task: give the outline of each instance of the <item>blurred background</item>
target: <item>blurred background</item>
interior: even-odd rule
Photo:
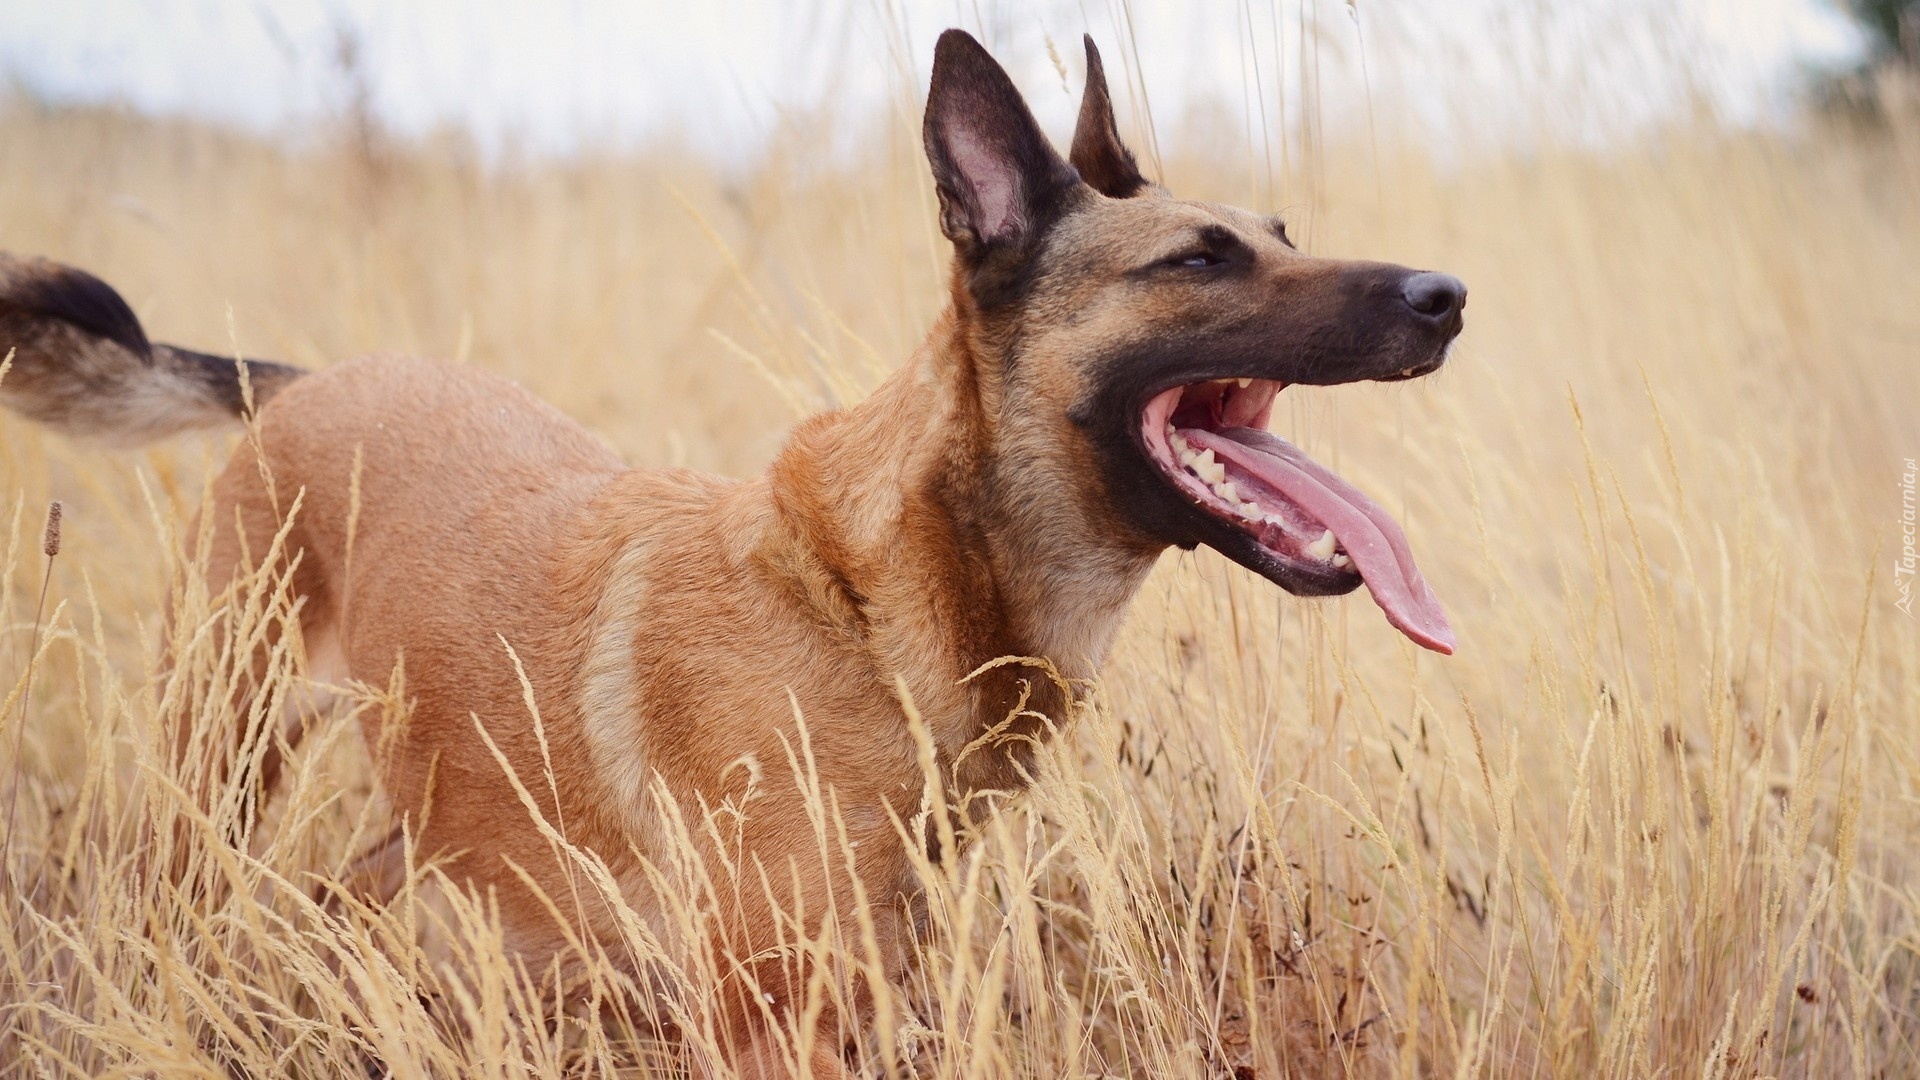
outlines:
[[[1442,5],[1060,2],[790,4],[761,0],[712,5],[576,0],[531,6],[494,0],[389,4],[370,0],[75,0],[69,3],[13,3],[0,18],[0,70],[19,94],[49,104],[120,104],[144,113],[194,117],[285,137],[312,139],[315,127],[355,112],[401,138],[458,133],[491,157],[632,148],[667,139],[725,161],[751,162],[794,116],[827,120],[847,135],[869,131],[926,68],[934,35],[949,24],[971,26],[1031,92],[1041,116],[1058,127],[1072,117],[1059,66],[1086,32],[1127,54],[1135,92],[1171,121],[1202,112],[1241,131],[1317,123],[1343,128],[1377,125],[1440,150],[1555,137],[1601,141],[1702,111],[1739,125],[1781,122],[1810,90],[1891,48],[1900,0],[1623,0],[1558,4],[1470,0]],[[1304,59],[1315,67],[1315,96],[1286,102],[1281,76]],[[1155,133],[1171,153],[1207,145],[1181,122]]]
[[[1126,138],[1176,194],[1280,211],[1306,251],[1453,271],[1472,288],[1465,336],[1435,378],[1282,395],[1273,425],[1395,512],[1462,639],[1456,657],[1418,655],[1364,598],[1300,602],[1204,550],[1164,558],[1115,650],[1098,709],[952,892],[952,908],[897,1012],[921,1026],[866,1061],[914,1060],[915,1076],[1920,1075],[1920,625],[1898,607],[1905,463],[1920,454],[1920,19],[1911,0],[1592,0],[739,4],[155,0],[16,0],[0,5],[0,247],[81,265],[121,289],[155,339],[318,366],[367,351],[427,352],[513,375],[643,465],[684,464],[741,475],[764,467],[798,417],[856,400],[914,349],[942,304],[946,261],[918,132],[935,34],[967,27],[1006,64],[1047,130],[1064,145],[1082,85],[1081,34],[1102,47]],[[0,691],[15,685],[42,579],[35,530],[47,498],[68,503],[47,647],[20,758],[22,859],[66,858],[71,873],[0,948],[20,991],[21,1062],[330,1075],[355,1069],[344,996],[315,985],[312,940],[238,901],[212,922],[266,955],[239,974],[162,966],[203,1004],[179,1010],[164,979],[124,989],[118,973],[201,948],[206,914],[126,908],[118,882],[143,825],[88,826],[91,791],[165,800],[127,759],[160,722],[149,677],[200,490],[230,434],[114,454],[0,418],[0,494],[9,522],[0,587]],[[533,1026],[500,1043],[469,1044],[395,982],[388,1057],[430,1074],[556,1074]],[[349,829],[317,811],[258,868],[290,880],[345,859]],[[258,1017],[264,1033],[215,1054],[195,1015]]]
[[[1438,260],[1389,220],[1417,202],[1415,175],[1488,193],[1492,174],[1556,163],[1595,165],[1743,140],[1794,157],[1818,131],[1875,129],[1912,154],[1913,4],[1904,0],[1641,0],[1564,4],[1478,0],[1442,5],[1285,0],[1269,4],[907,3],[685,5],[578,0],[554,4],[79,0],[0,9],[0,107],[9,123],[10,193],[0,211],[9,247],[46,249],[57,220],[104,244],[164,244],[200,302],[177,316],[243,338],[249,347],[314,361],[378,348],[472,355],[513,367],[536,338],[501,339],[515,313],[544,320],[545,338],[591,352],[617,340],[637,361],[742,364],[809,385],[794,408],[841,400],[849,376],[837,356],[857,341],[856,359],[902,356],[932,313],[941,260],[918,143],[918,112],[934,36],[950,23],[973,29],[1007,66],[1048,130],[1065,139],[1078,102],[1081,33],[1105,47],[1125,129],[1156,176],[1194,175],[1184,193],[1283,211],[1312,250],[1358,255],[1326,246],[1327,229],[1359,229],[1382,259]],[[482,304],[447,281],[549,256],[570,286]],[[432,302],[405,304],[374,285],[384,259],[423,260],[441,243],[457,246],[435,271]],[[264,244],[293,218],[333,223],[268,271],[223,243]],[[767,457],[783,425],[751,425],[705,462],[739,470]],[[353,301],[318,321],[266,300],[291,278],[302,297],[357,283]],[[1807,225],[1776,205],[1729,227],[1784,233]],[[512,251],[493,234],[498,214],[529,215],[513,232],[542,251]],[[1472,227],[1465,207],[1424,223],[1457,239]],[[588,326],[558,326],[554,304],[589,305]],[[250,207],[243,189],[292,200],[280,208]],[[574,386],[570,396],[606,399],[619,388]],[[642,279],[653,296],[614,295]],[[613,262],[589,267],[594,247]]]

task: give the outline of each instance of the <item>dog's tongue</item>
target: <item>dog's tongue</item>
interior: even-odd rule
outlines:
[[[1350,558],[1390,623],[1423,647],[1451,655],[1456,641],[1443,609],[1414,563],[1406,538],[1393,518],[1356,488],[1284,440],[1268,432],[1250,428],[1231,428],[1220,431],[1183,430],[1189,442],[1212,450],[1292,502],[1308,516],[1329,529]]]

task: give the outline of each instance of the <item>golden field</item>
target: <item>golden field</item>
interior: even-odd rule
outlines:
[[[863,1075],[878,1077],[1902,1076],[1920,1074],[1920,630],[1894,603],[1902,459],[1920,455],[1914,376],[1920,352],[1920,140],[1906,127],[1810,121],[1783,134],[1735,134],[1698,120],[1598,152],[1546,147],[1442,165],[1391,139],[1312,142],[1266,174],[1233,142],[1165,160],[1176,193],[1285,209],[1304,249],[1451,270],[1472,287],[1467,331],[1445,372],[1417,383],[1289,390],[1274,425],[1398,513],[1462,640],[1452,659],[1417,652],[1364,597],[1298,601],[1208,551],[1168,554],[1141,597],[1091,707],[1054,746],[1039,784],[949,865],[924,867],[933,921],[913,974],[853,1038]],[[14,809],[0,945],[0,1076],[695,1076],[707,1042],[696,1003],[721,973],[694,963],[662,995],[617,1004],[609,964],[563,1002],[503,952],[482,900],[325,912],[311,900],[381,825],[353,714],[405,706],[381,686],[323,714],[275,799],[195,818],[161,748],[161,720],[185,710],[218,731],[235,644],[286,616],[286,597],[261,580],[223,623],[193,565],[192,510],[232,434],[121,453],[78,444],[0,417],[0,785]],[[738,475],[764,466],[796,418],[858,397],[912,350],[940,304],[945,255],[910,117],[844,161],[821,163],[793,131],[751,169],[711,167],[667,148],[492,168],[456,142],[283,145],[192,124],[15,103],[0,112],[0,246],[90,268],[122,290],[155,339],[315,365],[374,350],[446,355],[518,378],[643,465],[684,464]],[[29,700],[23,701],[43,573],[41,518],[54,497],[66,505]],[[180,889],[136,873],[185,814],[192,874]],[[799,926],[794,939],[852,981],[868,971],[861,945]],[[706,869],[688,865],[682,930],[697,937]],[[302,657],[276,652],[275,685],[298,698]]]

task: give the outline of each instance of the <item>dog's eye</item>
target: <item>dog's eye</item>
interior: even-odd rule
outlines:
[[[1166,260],[1167,265],[1185,268],[1205,268],[1219,265],[1226,260],[1209,251],[1201,251],[1186,254]]]

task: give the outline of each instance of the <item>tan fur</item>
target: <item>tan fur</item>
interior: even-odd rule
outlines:
[[[910,818],[922,799],[920,768],[892,684],[904,678],[950,757],[1000,716],[986,691],[960,680],[981,663],[1024,648],[1000,637],[993,582],[978,577],[929,500],[965,468],[950,390],[929,373],[931,351],[860,408],[809,423],[767,477],[735,483],[684,472],[630,472],[580,428],[511,384],[476,371],[429,361],[361,360],[321,371],[291,386],[260,414],[260,442],[277,491],[306,491],[291,545],[315,571],[302,630],[310,641],[339,639],[354,676],[379,683],[402,664],[414,712],[382,763],[385,786],[400,809],[433,808],[419,829],[422,852],[460,852],[454,875],[498,894],[520,950],[537,957],[560,946],[560,930],[507,865],[526,867],[551,898],[570,897],[569,882],[468,717],[477,717],[569,840],[605,857],[621,881],[643,882],[633,856],[656,850],[649,784],[657,774],[690,817],[737,789],[746,774],[734,762],[785,763],[781,736],[798,745],[790,693],[807,719],[823,786],[839,794],[872,896],[911,892],[913,880],[883,807]],[[764,784],[748,819],[748,847],[777,867],[814,843],[797,791],[782,781]],[[211,512],[222,522],[238,511],[256,552],[277,521],[258,467],[243,450],[218,480]],[[557,803],[540,780],[545,768],[503,639],[525,660],[549,741]],[[345,578],[349,480],[357,447],[364,460],[352,579]],[[818,860],[798,858],[810,911],[826,907]],[[748,942],[773,942],[771,912],[741,912]],[[851,456],[898,465],[884,477],[829,463]],[[904,923],[880,926],[884,952],[903,948]],[[639,889],[626,900],[644,914],[656,903]],[[786,984],[777,966],[759,974],[764,986]],[[237,536],[221,552],[238,560]]]
[[[448,856],[453,879],[496,896],[515,947],[535,965],[562,948],[566,933],[515,867],[587,933],[611,942],[617,932],[604,903],[577,890],[477,729],[481,726],[566,841],[604,858],[634,911],[659,917],[640,862],[665,848],[659,791],[691,819],[758,784],[742,828],[745,851],[796,882],[780,905],[821,913],[850,882],[818,856],[803,796],[783,774],[804,716],[821,786],[842,808],[883,956],[905,956],[916,879],[889,817],[912,818],[926,793],[901,691],[927,721],[951,800],[1020,788],[1036,741],[1068,711],[1058,683],[1016,664],[969,676],[998,657],[1042,657],[1069,681],[1096,674],[1135,591],[1170,540],[1140,524],[1103,462],[1082,416],[1131,347],[1189,336],[1273,352],[1351,323],[1352,283],[1372,266],[1300,256],[1267,219],[1242,210],[1178,201],[1142,180],[1116,137],[1094,53],[1073,168],[1035,147],[1037,131],[1003,75],[973,42],[944,36],[927,121],[944,225],[957,248],[950,302],[915,355],[862,404],[803,422],[763,476],[734,481],[683,470],[631,470],[581,427],[501,377],[430,360],[361,359],[286,381],[258,415],[258,453],[245,443],[217,480],[211,505],[216,583],[244,570],[281,526],[293,492],[304,500],[289,535],[306,643],[352,678],[383,685],[400,669],[413,707],[403,732],[366,728],[387,791],[426,855]],[[59,351],[38,344],[57,332],[69,353],[132,348],[137,331],[92,325],[17,282],[11,293],[42,382],[21,407],[87,398],[80,381],[60,382]],[[780,1016],[804,986],[807,971],[761,953],[778,938],[769,902],[747,889],[719,923],[723,954],[750,967]],[[779,1075],[759,1002],[721,1001],[733,1064],[751,1075]],[[1247,273],[1227,279],[1156,271],[1211,228],[1227,229],[1246,252]],[[397,881],[397,839],[355,871],[370,882]],[[822,1046],[805,1068],[815,1077],[847,1075],[835,1047]],[[523,662],[544,730],[543,752],[510,651]],[[148,377],[119,357],[125,386]]]

